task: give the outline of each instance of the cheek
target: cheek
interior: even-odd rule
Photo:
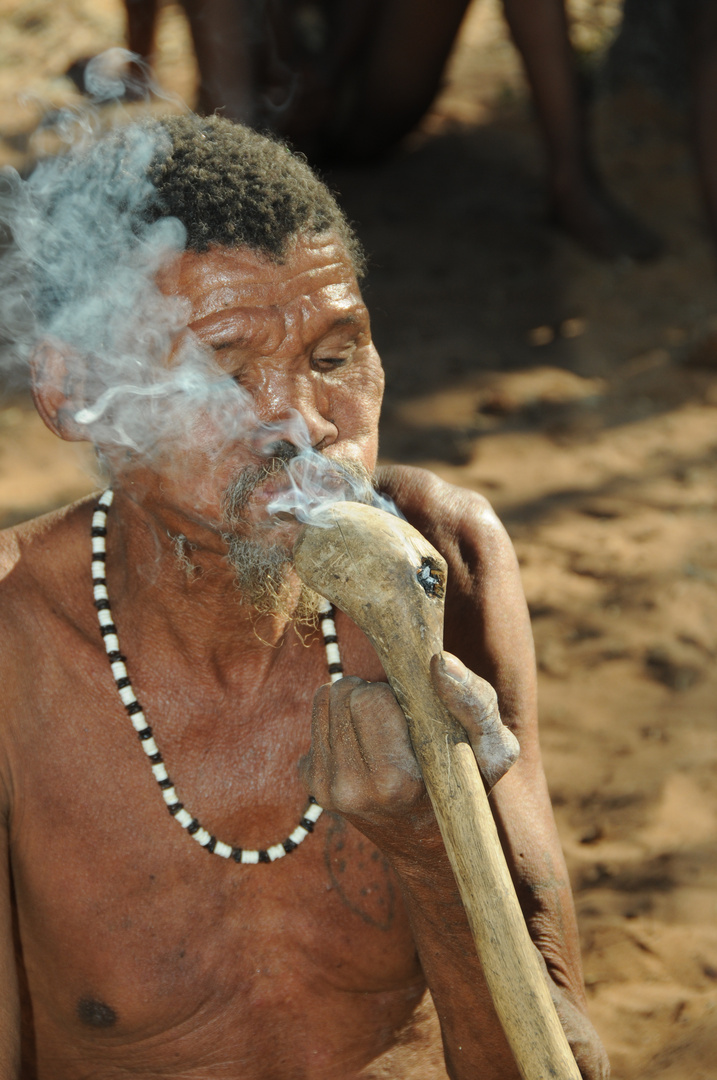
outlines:
[[[191,454],[205,458],[207,462],[216,461],[229,438],[225,425],[220,418],[210,413],[202,413],[194,416],[186,434],[186,443],[184,447],[176,446],[176,452],[181,455],[183,449]]]
[[[183,425],[179,423],[167,442],[168,451],[178,462],[201,462],[202,467],[211,471],[220,467],[229,458],[240,465],[248,463],[251,457],[249,447],[257,429],[258,421],[253,405],[245,393],[233,395],[221,394],[207,402],[195,406]]]
[[[202,517],[216,522],[220,520],[223,497],[227,488],[253,459],[243,443],[227,430],[221,419],[205,412],[194,415],[181,434],[166,443],[157,451],[152,467],[161,477],[165,490],[170,491],[176,504],[189,508]]]
[[[333,387],[330,397],[331,418],[338,427],[340,439],[359,440],[363,442],[377,437],[378,423],[382,401],[384,384],[383,371],[379,361],[371,365]]]

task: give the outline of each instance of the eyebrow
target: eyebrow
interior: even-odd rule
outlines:
[[[224,339],[220,336],[218,340],[207,342],[214,351],[220,351],[230,347],[241,347],[252,344],[256,335],[248,334],[233,334]],[[317,336],[317,340],[326,336],[335,330],[345,326],[362,326],[363,320],[355,315],[350,314],[348,315],[339,317]]]
[[[215,334],[209,333],[208,339],[204,339],[205,343],[216,351],[235,346],[249,346],[256,341],[257,333],[239,333],[227,327],[223,332],[219,329]]]
[[[248,340],[245,336],[232,337],[234,336],[226,338],[228,339],[215,342],[210,342],[210,347],[215,351],[219,351],[236,345],[243,346]]]
[[[354,314],[350,314],[338,318],[316,336],[315,340],[317,341],[327,336],[335,330],[339,329],[345,326],[361,328],[368,325],[368,317],[362,318]]]

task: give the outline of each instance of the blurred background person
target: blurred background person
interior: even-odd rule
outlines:
[[[469,0],[312,0],[181,0],[189,22],[200,75],[197,109],[205,113],[215,112],[286,137],[316,163],[361,163],[386,153],[415,127],[435,99]],[[504,14],[526,70],[546,150],[549,217],[589,251],[603,258],[651,259],[660,252],[659,238],[613,198],[601,179],[590,148],[587,97],[576,68],[563,0],[503,0]],[[151,65],[159,0],[126,0],[129,49]],[[80,79],[81,64],[75,67],[74,76]]]
[[[608,80],[615,90],[628,83],[641,83],[654,89],[664,98],[690,115],[695,156],[706,217],[713,241],[717,244],[717,3],[713,0],[624,0],[621,30],[610,50],[607,63]]]

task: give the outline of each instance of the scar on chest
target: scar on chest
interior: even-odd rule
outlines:
[[[78,1002],[76,1008],[77,1015],[81,1022],[87,1026],[100,1029],[114,1026],[118,1019],[117,1014],[112,1007],[101,1001],[88,997],[82,997]]]

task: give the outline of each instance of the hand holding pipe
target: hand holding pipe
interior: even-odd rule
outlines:
[[[296,568],[303,581],[346,613],[371,640],[407,721],[409,732],[457,883],[492,999],[523,1080],[580,1080],[580,1074],[552,1002],[546,980],[526,926],[505,859],[477,764],[466,734],[435,694],[429,675],[430,658],[442,650],[446,563],[436,550],[408,523],[381,510],[358,503],[338,502],[321,511],[320,524],[304,526],[294,550]]]

